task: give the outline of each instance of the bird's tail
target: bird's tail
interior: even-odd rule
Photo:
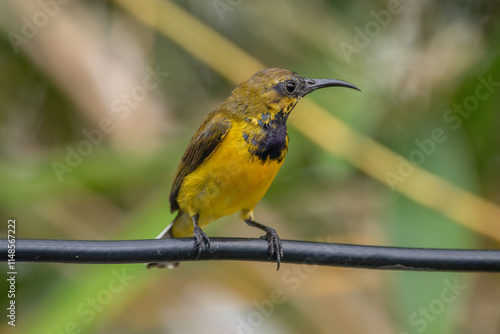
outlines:
[[[174,225],[185,225],[184,222],[186,214],[180,212],[173,221],[155,238],[158,239],[168,239],[174,237],[172,232]],[[165,268],[172,269],[176,268],[179,264],[179,262],[158,262],[154,263],[147,263],[146,265],[148,269],[155,268]]]

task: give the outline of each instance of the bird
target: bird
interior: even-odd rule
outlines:
[[[351,83],[334,79],[311,79],[303,78],[293,71],[277,68],[268,68],[259,71],[233,90],[231,94],[218,108],[211,112],[201,124],[189,143],[177,169],[169,197],[171,212],[177,212],[175,219],[158,235],[157,239],[185,237],[194,237],[194,249],[198,260],[203,247],[210,249],[210,239],[201,228],[218,218],[239,212],[240,218],[248,225],[266,232],[261,238],[267,240],[269,259],[275,257],[278,271],[283,257],[283,249],[280,237],[274,229],[254,220],[254,209],[265,194],[283,163],[288,150],[287,120],[295,105],[306,95],[320,88],[340,86],[361,91]],[[179,264],[175,262],[158,262],[146,264],[148,268],[174,268]]]

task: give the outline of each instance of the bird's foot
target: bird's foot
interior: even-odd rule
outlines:
[[[197,253],[196,261],[197,260],[198,260],[200,256],[203,245],[204,245],[206,249],[210,249],[210,241],[209,237],[205,234],[199,226],[195,226],[193,230],[193,234],[195,241],[195,243],[194,248]]]
[[[266,231],[266,235],[262,236],[261,239],[267,240],[268,244],[269,252],[269,257],[272,258],[275,254],[276,256],[277,266],[277,270],[279,270],[280,266],[281,259],[283,258],[283,252],[282,243],[277,233],[273,228],[267,227],[265,231]]]

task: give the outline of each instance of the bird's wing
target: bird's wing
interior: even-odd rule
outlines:
[[[176,175],[170,194],[171,211],[173,212],[179,209],[177,198],[180,187],[185,177],[192,172],[204,161],[210,156],[227,133],[231,127],[231,123],[229,119],[217,112],[213,112],[207,116],[207,117],[191,140],[184,154],[177,170]]]

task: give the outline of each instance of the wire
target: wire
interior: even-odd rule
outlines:
[[[281,263],[298,263],[302,264],[374,269],[399,270],[434,271],[500,272],[500,250],[433,249],[384,247],[282,240],[284,255]],[[194,261],[196,256],[193,250],[193,238],[174,238],[176,239],[109,241],[15,239],[15,261],[30,262],[73,263],[77,264],[90,263],[96,264],[139,263],[169,261]],[[199,260],[238,260],[275,262],[269,258],[267,241],[259,239],[211,238],[211,246],[209,250],[203,249]],[[10,243],[6,240],[0,240],[0,261],[7,262],[9,258],[7,250]]]

